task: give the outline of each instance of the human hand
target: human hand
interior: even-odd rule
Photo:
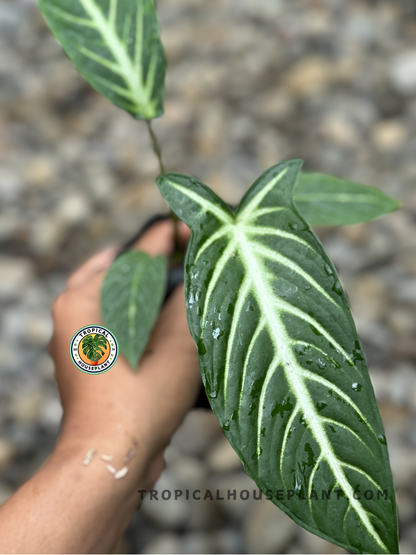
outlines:
[[[101,324],[100,305],[100,289],[107,270],[117,253],[117,249],[113,248],[100,253],[89,260],[69,278],[66,291],[57,299],[53,309],[54,332],[50,345],[50,351],[55,363],[57,381],[64,410],[61,444],[74,450],[86,452],[90,447],[119,457],[134,444],[141,455],[130,464],[137,465],[138,479],[143,487],[152,485],[163,468],[163,452],[171,437],[194,402],[201,382],[198,367],[196,349],[187,327],[183,285],[177,287],[163,307],[147,348],[140,362],[138,373],[133,373],[126,359],[121,355],[111,370],[101,375],[88,375],[77,370],[69,357],[69,343],[74,333],[83,326]],[[169,256],[174,247],[174,229],[171,220],[165,220],[154,225],[144,233],[134,247],[154,256],[161,254]],[[190,232],[184,223],[179,224],[179,234],[182,241],[187,242]]]
[[[171,437],[194,402],[201,382],[198,367],[196,349],[187,328],[183,286],[177,287],[163,307],[137,373],[133,373],[122,354],[114,366],[105,374],[91,375],[80,372],[73,364],[69,355],[69,343],[74,333],[83,326],[100,325],[100,288],[107,270],[117,253],[114,247],[88,260],[69,280],[67,289],[54,304],[54,331],[50,346],[64,412],[61,435],[55,450],[40,470],[0,507],[0,552],[5,553],[95,553],[112,552],[142,500],[137,490],[148,490],[154,484],[164,467],[163,452]],[[170,254],[173,249],[173,223],[168,220],[152,226],[137,242],[135,246],[151,255]],[[127,465],[128,471],[122,479],[115,480],[106,463],[97,454],[111,455],[111,465],[118,470]],[[87,466],[82,465],[85,454],[93,448],[97,453]],[[189,239],[189,230],[181,223],[178,231],[183,241]],[[124,455],[133,448],[136,454],[126,462]]]

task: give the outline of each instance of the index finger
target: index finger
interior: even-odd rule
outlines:
[[[131,248],[145,252],[151,256],[163,255],[170,256],[174,249],[174,224],[172,220],[168,219],[157,223],[144,232],[142,235]],[[99,253],[88,260],[77,270],[72,274],[68,280],[67,285],[68,289],[75,289],[93,279],[94,285],[102,279],[121,249],[117,247],[112,247]],[[188,241],[190,233],[189,228],[181,222],[178,222],[178,231],[182,244]]]

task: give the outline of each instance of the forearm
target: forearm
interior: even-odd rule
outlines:
[[[121,429],[109,435],[77,439],[69,434],[65,434],[50,458],[35,476],[20,488],[0,509],[0,551],[4,553],[88,553],[113,551],[139,504],[140,497],[136,490],[148,488],[149,472],[138,453],[127,463],[122,461],[132,445],[131,436]],[[125,477],[117,480],[105,466],[110,464],[118,470],[126,465],[129,469]],[[83,464],[86,452],[93,447],[97,451],[88,466]],[[114,458],[108,463],[100,459],[99,454],[111,454]],[[161,469],[152,469],[157,474]]]

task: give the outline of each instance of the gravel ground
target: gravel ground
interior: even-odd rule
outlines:
[[[349,297],[385,425],[398,500],[402,553],[416,552],[416,317],[416,157],[416,1],[408,0],[365,1],[361,0],[237,0],[157,0],[169,64],[164,118],[155,123],[168,169],[196,175],[231,203],[237,203],[252,181],[271,164],[294,157],[304,158],[306,170],[320,171],[371,184],[402,200],[402,210],[370,224],[316,230],[336,265]],[[70,271],[89,255],[105,245],[127,241],[151,215],[168,210],[153,181],[159,170],[144,126],[99,97],[78,75],[49,33],[33,0],[3,0],[0,4],[0,327],[0,422],[0,503],[35,472],[49,455],[59,432],[61,410],[46,345],[51,334],[51,306]],[[154,502],[146,498],[119,547],[119,552],[136,553],[339,553],[343,551],[301,529],[271,504],[263,501]],[[211,412],[193,411],[176,435],[167,453],[168,466],[156,488],[253,489],[254,483],[246,476]]]

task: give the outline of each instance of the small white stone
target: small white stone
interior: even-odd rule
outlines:
[[[0,300],[9,300],[19,297],[34,277],[33,267],[30,261],[22,258],[4,256],[0,256]]]
[[[124,467],[115,473],[114,477],[116,480],[125,477],[128,472],[128,467],[124,466],[126,467]]]
[[[86,467],[87,464],[88,466],[91,461],[96,451],[93,449],[90,449],[86,454],[83,463]]]
[[[6,438],[0,438],[0,469],[5,468],[13,459],[16,453],[16,449],[14,444],[10,440]]]
[[[43,426],[47,428],[51,431],[55,431],[59,429],[61,423],[63,412],[62,406],[60,402],[57,398],[52,398],[45,401],[41,409],[39,417],[39,421]]]
[[[243,466],[238,456],[225,437],[221,437],[207,455],[207,462],[209,467],[213,472],[224,473],[239,469]]]
[[[126,454],[123,460],[123,462],[127,462],[136,455],[136,451],[134,448],[130,448]]]
[[[86,221],[91,216],[91,209],[89,199],[83,194],[74,192],[62,198],[57,207],[56,212],[58,218],[69,224],[79,224]]]
[[[57,251],[65,235],[67,228],[63,219],[56,215],[52,215],[48,218],[40,217],[32,222],[29,239],[30,248],[38,255],[48,255]]]
[[[23,423],[30,423],[38,421],[41,408],[45,400],[41,392],[32,388],[24,391],[19,391],[16,395],[12,397],[10,407],[10,414],[16,422]]]
[[[401,53],[391,59],[389,69],[390,79],[393,86],[399,93],[410,96],[416,92],[416,50],[409,51]]]
[[[287,516],[269,501],[263,498],[263,500],[254,503],[251,508],[245,519],[244,526],[244,536],[247,552],[252,553],[284,553],[288,544],[296,534],[298,530],[296,523]]]
[[[108,464],[107,463],[106,467],[111,474],[115,475],[117,471],[116,470],[112,465]]]
[[[16,171],[12,168],[8,168],[2,167],[0,170],[0,202],[4,202],[16,201],[24,191],[24,186],[23,182],[21,178]]]

